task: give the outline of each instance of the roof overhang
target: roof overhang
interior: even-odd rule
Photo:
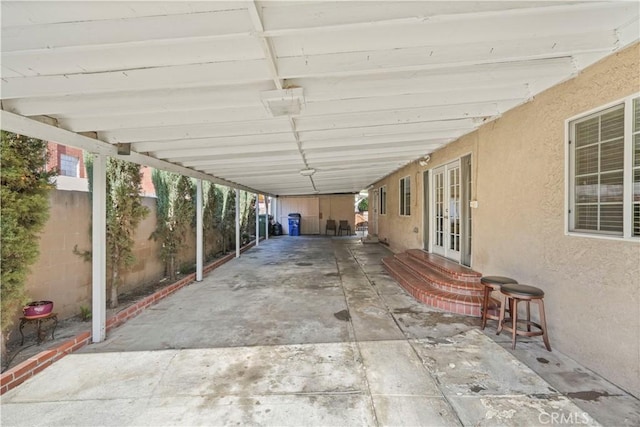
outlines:
[[[639,7],[637,2],[441,2],[435,1],[249,2],[17,2],[2,2],[2,128],[118,157],[117,146],[131,148],[127,160],[273,196],[357,192],[393,171],[432,152],[556,84],[570,78],[586,66],[639,39]]]

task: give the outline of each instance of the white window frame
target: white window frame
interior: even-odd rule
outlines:
[[[407,217],[411,216],[411,209],[410,205],[411,199],[411,181],[410,176],[405,176],[399,180],[399,187],[398,185],[399,193],[399,216]],[[409,196],[408,201],[405,196],[406,192],[402,189],[407,187],[407,182],[409,190],[408,192]]]
[[[384,216],[386,216],[387,204],[387,186],[385,185],[380,187],[378,197],[379,197],[378,201],[379,201],[378,205],[379,215]]]
[[[565,231],[565,235],[571,236],[611,240],[640,242],[640,236],[633,236],[633,116],[633,101],[640,96],[640,92],[595,108],[565,120]],[[573,198],[574,174],[572,163],[574,159],[573,153],[576,144],[572,141],[572,123],[576,122],[589,116],[601,114],[606,110],[624,104],[624,149],[623,194],[623,231],[621,235],[595,231],[576,231],[572,229],[575,207]]]

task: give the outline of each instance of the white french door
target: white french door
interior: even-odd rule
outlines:
[[[460,160],[456,161],[432,170],[432,207],[431,211],[433,236],[432,251],[436,253],[456,261],[460,262],[461,240],[461,183]]]

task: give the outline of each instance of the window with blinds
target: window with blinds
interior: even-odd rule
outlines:
[[[640,236],[640,98],[630,98],[617,105],[569,122],[569,169],[570,173],[569,190],[569,231],[574,232],[625,237]],[[633,160],[629,162],[626,153],[633,153]],[[624,132],[630,128],[633,132]]]
[[[382,215],[386,215],[386,196],[387,198],[386,186],[381,186],[379,192],[379,214]]]
[[[402,216],[410,216],[410,196],[411,192],[410,183],[410,177],[406,176],[400,180],[400,214]]]

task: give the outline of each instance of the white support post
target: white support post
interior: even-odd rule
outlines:
[[[106,161],[107,157],[99,154],[94,154],[93,171],[92,219],[92,341],[96,343],[104,341],[106,337]]]
[[[269,197],[265,195],[264,199],[265,201],[265,207],[267,222],[265,233],[265,240],[268,240],[269,236],[269,231],[268,227],[269,221]]]
[[[197,178],[196,183],[196,281],[203,281],[203,197],[202,180]]]
[[[259,196],[257,192],[255,195],[256,198],[255,207],[256,225],[255,223],[256,229],[256,240],[255,247],[259,246],[259,241],[260,237],[259,232],[260,232],[259,221]]]
[[[235,199],[235,207],[236,237],[236,258],[240,257],[240,189],[235,189],[236,198]]]

